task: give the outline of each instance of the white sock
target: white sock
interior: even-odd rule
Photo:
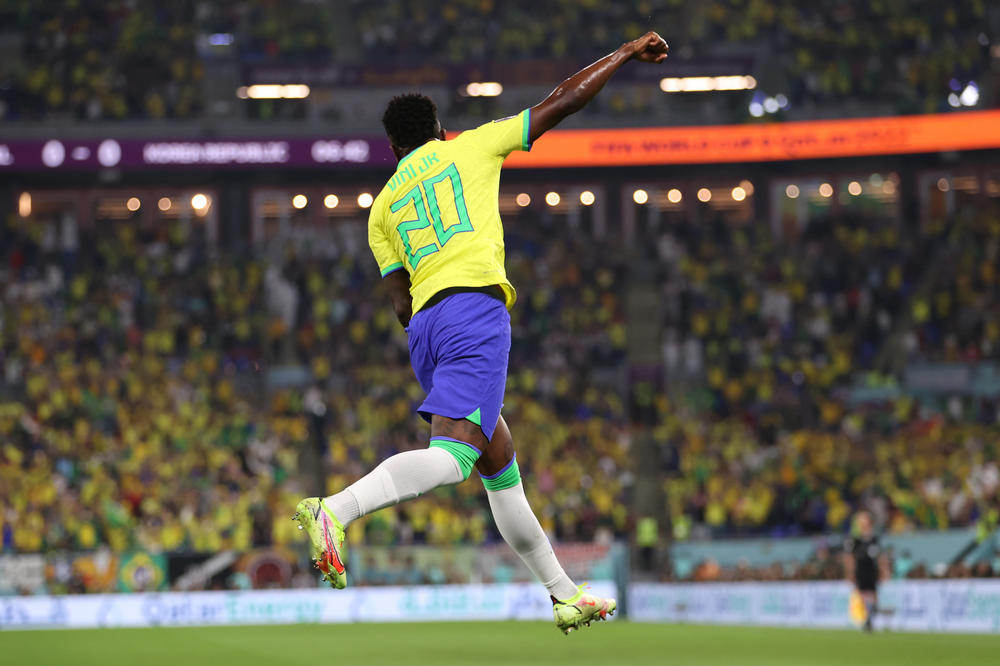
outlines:
[[[523,490],[523,485],[519,482],[516,486],[498,491],[487,491],[488,498],[493,516],[501,535],[553,597],[559,600],[565,600],[577,595],[577,587],[564,571],[557,559],[550,543],[528,503]]]
[[[333,512],[345,527],[358,518],[388,506],[414,498],[439,486],[458,483],[464,480],[461,468],[454,456],[440,448],[428,448],[400,453],[385,460],[372,471],[344,490],[325,499],[326,506]]]

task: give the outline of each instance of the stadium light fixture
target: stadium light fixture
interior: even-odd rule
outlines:
[[[374,199],[370,192],[363,192],[358,195],[357,200],[358,205],[362,208],[366,209],[370,207],[373,203]]]
[[[531,202],[531,197],[526,193],[521,192],[517,195],[515,199],[516,204],[521,207],[527,207]]]
[[[729,91],[750,90],[756,88],[757,82],[753,76],[747,75],[727,75],[725,76],[670,77],[662,78],[659,85],[662,91],[667,93],[692,92]]]
[[[580,203],[585,206],[590,206],[595,202],[596,198],[593,192],[588,190],[584,190],[579,194]]]
[[[141,202],[139,198],[135,197],[130,197],[126,203],[126,207],[129,211],[133,212],[138,211],[141,206]]]
[[[786,188],[785,192],[787,197],[790,199],[797,199],[800,194],[800,190],[798,186],[794,184],[789,184]]]
[[[818,189],[819,195],[827,199],[833,195],[833,188],[831,184],[827,183],[822,183]]]
[[[641,189],[636,189],[633,193],[633,200],[636,204],[643,205],[647,203],[648,199],[648,193],[646,190],[639,188]]]
[[[964,106],[970,107],[974,106],[978,103],[980,95],[978,85],[973,81],[967,85],[959,96],[960,103]]]
[[[546,194],[545,198],[545,202],[552,207],[556,206],[560,203],[561,199],[560,195],[556,191],[551,191]]]
[[[471,82],[465,87],[464,91],[466,96],[477,97],[492,97],[499,96],[503,91],[503,86],[498,82]]]
[[[707,188],[703,188],[698,189],[697,196],[698,200],[704,203],[706,203],[710,201],[712,197],[712,192]]]
[[[859,196],[862,192],[862,188],[861,184],[857,181],[851,181],[848,185],[848,192],[853,196]]]
[[[667,200],[671,203],[676,204],[682,201],[683,196],[681,190],[674,188],[667,191]]]
[[[310,92],[309,86],[304,84],[254,84],[256,85],[244,86],[237,88],[236,94],[238,98],[245,99],[303,99],[309,96]]]
[[[158,207],[160,211],[167,211],[171,209],[172,203],[171,198],[163,197],[158,200]]]
[[[291,203],[293,207],[297,209],[301,209],[305,208],[308,203],[308,198],[303,194],[297,194],[292,197]]]
[[[339,197],[334,194],[329,194],[325,196],[323,201],[326,208],[331,209],[336,208],[339,204]]]
[[[32,212],[32,198],[29,192],[24,191],[20,195],[18,201],[18,212],[21,217],[29,217]]]
[[[209,205],[210,201],[206,194],[198,193],[193,195],[190,202],[192,207],[197,211],[204,211]]]
[[[747,197],[747,193],[745,189],[739,186],[736,187],[731,190],[731,196],[734,201],[740,202],[744,201]]]

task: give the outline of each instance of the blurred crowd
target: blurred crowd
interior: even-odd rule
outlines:
[[[11,0],[0,4],[0,33],[9,32],[17,55],[0,68],[0,119],[20,120],[71,119],[84,121],[138,119],[182,119],[196,117],[204,110],[204,64],[216,48],[233,48],[245,62],[309,58],[327,60],[334,51],[328,7],[318,3],[233,0],[210,2],[187,0],[157,4],[122,0],[94,1]]]
[[[394,452],[426,445],[427,428],[412,412],[422,397],[407,362],[405,336],[377,285],[374,262],[346,246],[310,244],[310,253],[287,246],[276,261],[211,252],[198,220],[146,227],[133,221],[101,220],[99,235],[92,226],[67,235],[58,221],[38,225],[12,217],[0,234],[0,389],[0,548],[22,552],[93,548],[212,551],[301,542],[288,513],[306,490],[336,492]],[[516,284],[548,283],[547,289],[527,290],[514,316],[511,395],[504,410],[522,452],[519,460],[546,527],[561,540],[592,539],[599,532],[623,536],[628,528],[627,492],[631,479],[621,387],[597,377],[620,366],[625,342],[620,297],[613,289],[617,277],[605,249],[568,237],[556,243],[541,243],[554,221],[532,218],[515,225],[526,233],[509,239],[519,249],[509,268]],[[474,480],[409,505],[377,514],[355,530],[358,543],[479,543],[498,540],[481,487]],[[307,367],[311,382],[293,389],[281,386],[280,367]]]
[[[258,357],[250,331],[265,315],[259,291],[260,267],[207,260],[204,243],[178,223],[152,231],[104,219],[99,235],[92,227],[66,239],[52,226],[14,220],[0,235],[0,290],[3,294],[0,324],[0,543],[4,549],[25,552],[58,549],[89,549],[105,544],[117,551],[130,549],[215,551],[271,541],[273,510],[286,515],[290,480],[299,474],[296,443],[308,437],[302,422],[273,410],[263,412],[239,390],[243,377],[254,372]]]
[[[11,42],[19,52],[0,69],[0,118],[8,120],[72,119],[86,121],[138,118],[185,118],[201,112],[203,65],[195,51],[196,26],[191,20],[191,2],[151,4],[111,0],[104,2],[77,0],[70,2],[16,0],[0,4],[0,30],[11,33]]]
[[[961,3],[846,2],[831,0],[809,3],[766,0],[645,0],[637,5],[583,0],[558,0],[545,5],[524,1],[467,0],[396,2],[389,0],[354,0],[344,5],[311,1],[231,0],[217,3],[189,0],[157,5],[116,0],[100,3],[13,0],[0,4],[0,25],[11,34],[15,57],[0,70],[0,117],[14,119],[69,117],[85,120],[136,118],[187,118],[201,113],[204,63],[223,52],[245,64],[358,63],[376,67],[420,59],[432,65],[461,65],[528,60],[587,62],[654,27],[674,43],[674,58],[709,60],[717,54],[741,54],[758,60],[770,94],[782,93],[794,108],[820,109],[834,103],[887,103],[894,113],[921,113],[949,110],[949,100],[973,84],[976,90],[990,79],[991,49],[997,49],[997,16],[983,0]],[[652,95],[623,96],[616,93],[598,102],[603,113],[640,115],[652,109]]]
[[[1000,248],[1000,226],[995,208],[983,208],[907,231],[875,218],[816,219],[796,238],[778,243],[765,227],[733,228],[718,222],[697,227],[679,222],[663,235],[658,250],[665,310],[663,358],[667,381],[683,388],[658,398],[650,422],[661,456],[665,492],[676,538],[732,534],[784,535],[843,531],[854,508],[868,503],[883,528],[891,532],[972,525],[1000,507],[1000,396],[994,393],[922,395],[902,391],[892,360],[971,362],[995,358],[1000,336],[995,260]],[[862,401],[854,395],[859,383],[883,393]]]
[[[893,378],[884,350],[901,346],[906,360],[995,360],[999,319],[995,268],[1000,236],[995,209],[981,209],[907,230],[879,216],[818,217],[798,232],[777,238],[764,226],[719,220],[671,224],[639,255],[548,208],[528,207],[506,216],[508,271],[521,296],[512,314],[512,347],[505,416],[511,426],[529,498],[548,532],[561,541],[608,541],[633,534],[632,498],[636,474],[654,474],[661,482],[673,538],[843,533],[853,512],[864,506],[887,532],[975,525],[995,530],[1000,506],[1000,401],[996,395],[933,398],[892,391],[877,400],[855,401],[850,392],[864,374]],[[11,217],[0,232],[0,549],[15,552],[94,549],[210,552],[302,544],[288,511],[303,494],[338,492],[392,453],[425,445],[429,429],[412,411],[423,397],[409,369],[405,335],[393,316],[364,243],[364,222],[346,219],[327,229],[300,227],[272,238],[257,253],[214,248],[202,220],[102,220],[94,227]],[[499,543],[481,487],[475,479],[369,517],[351,531],[358,545]],[[641,401],[626,372],[626,298],[631,265],[651,261],[661,297],[664,385]],[[659,468],[637,469],[634,442],[648,433],[660,454]]]

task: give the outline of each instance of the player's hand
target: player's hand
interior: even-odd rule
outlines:
[[[669,50],[669,46],[661,36],[654,31],[650,31],[641,37],[631,42],[627,45],[631,52],[631,57],[642,62],[653,63],[661,63],[667,58]]]

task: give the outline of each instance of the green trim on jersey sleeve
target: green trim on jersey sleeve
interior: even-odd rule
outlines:
[[[521,151],[530,151],[531,147],[530,136],[530,114],[531,110],[530,107],[524,110],[522,133],[522,142]]]
[[[400,262],[396,262],[386,267],[385,269],[381,270],[381,276],[384,278],[389,274],[395,271],[403,268],[403,264]]]

